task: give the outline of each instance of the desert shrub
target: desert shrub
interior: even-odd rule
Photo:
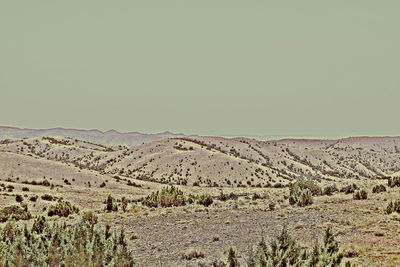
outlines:
[[[236,200],[238,199],[238,195],[236,195],[236,194],[232,192],[230,194],[226,194],[222,192],[224,191],[220,191],[220,195],[217,198],[218,200],[223,201],[232,200]]]
[[[354,193],[354,191],[358,189],[358,186],[357,185],[353,183],[353,184],[348,185],[342,188],[341,188],[340,192],[342,192],[346,194],[350,194]]]
[[[382,185],[375,185],[372,190],[373,193],[379,193],[384,192],[386,191],[386,187],[385,186],[381,184]]]
[[[100,187],[105,187],[106,185],[106,183],[104,182],[100,184]]]
[[[363,189],[358,190],[354,191],[353,195],[353,199],[358,200],[362,200],[367,199],[368,195],[366,191]]]
[[[301,189],[298,191],[292,192],[289,197],[289,203],[292,205],[297,205],[301,207],[308,206],[306,205],[311,205],[313,202],[313,196],[310,190],[308,189]]]
[[[19,206],[15,205],[11,205],[13,206],[7,206],[0,210],[0,222],[5,222],[11,219],[12,220],[17,220],[15,221],[22,220],[28,220],[32,218],[32,217],[31,213],[27,210],[27,207],[23,208]]]
[[[55,205],[51,205],[49,208],[48,212],[48,216],[55,216],[57,215],[61,217],[67,217],[71,214],[80,212],[79,211],[79,209],[71,204],[70,202],[60,200],[62,201],[58,201]]]
[[[166,186],[161,189],[161,191],[157,191],[152,193],[148,196],[142,201],[142,204],[147,206],[150,207],[164,207],[181,206],[186,204],[186,198],[182,191],[177,188],[178,187],[170,186]]]
[[[394,212],[400,213],[400,199],[399,199],[395,201],[394,202],[390,201],[386,208],[386,213],[389,214],[393,213]]]
[[[27,187],[22,187],[22,191],[26,191],[25,192],[29,191],[29,188]]]
[[[85,211],[82,216],[82,221],[88,222],[90,225],[94,225],[97,224],[98,220],[98,217],[94,212],[90,211]]]
[[[44,200],[49,201],[53,201],[54,197],[52,195],[46,194],[44,195],[43,195],[40,197]]]
[[[18,202],[23,202],[24,198],[20,195],[16,195],[15,199],[17,203]]]
[[[342,260],[343,256],[339,251],[339,246],[330,228],[326,229],[322,246],[316,243],[313,249],[310,251],[299,246],[294,238],[289,233],[285,226],[278,236],[276,236],[268,245],[263,238],[258,245],[250,251],[247,261],[247,265],[250,267],[256,267],[263,266],[267,267],[280,266],[339,266]]]
[[[129,267],[134,265],[131,252],[128,251],[123,231],[112,234],[102,228],[95,226],[84,220],[70,226],[65,225],[61,226],[55,224],[51,225],[47,223],[44,217],[40,216],[35,221],[31,229],[18,227],[14,222],[8,222],[4,228],[0,230],[0,266],[93,266],[116,266]]]
[[[307,189],[311,192],[313,196],[317,196],[322,194],[322,190],[320,186],[313,181],[311,180],[304,180],[302,181],[298,181],[290,185],[290,194],[295,193],[302,190]]]
[[[391,187],[400,187],[400,177],[395,177],[391,178],[388,178],[388,186]]]
[[[112,196],[110,195],[108,195],[106,202],[106,211],[110,212],[114,211],[118,211],[118,207],[116,203],[114,203],[114,200]]]
[[[126,197],[122,197],[121,202],[122,209],[125,213],[126,212],[128,205],[128,199],[127,201]]]
[[[197,203],[206,207],[210,206],[213,202],[213,199],[211,195],[207,194],[202,194],[202,195],[198,197],[197,202]]]
[[[204,258],[205,256],[203,252],[198,250],[191,250],[187,252],[182,255],[182,259],[187,260],[191,260],[195,259]]]
[[[33,195],[35,196],[31,196],[29,199],[30,201],[35,202],[37,201],[38,197],[37,195]]]
[[[338,191],[338,187],[337,189],[336,185],[330,185],[326,187],[323,190],[323,195],[329,195],[329,196]]]

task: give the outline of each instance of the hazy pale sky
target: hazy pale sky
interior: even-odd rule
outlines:
[[[128,131],[157,132],[167,130],[192,134],[328,135],[400,135],[399,115],[400,111],[400,0],[272,1],[206,1],[173,1],[118,1],[85,0],[73,1],[37,0],[31,1],[1,0],[0,8],[0,125],[37,128],[57,127]]]

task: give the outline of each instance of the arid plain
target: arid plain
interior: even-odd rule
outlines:
[[[26,138],[2,138],[0,142],[0,167],[1,193],[0,209],[10,205],[25,203],[32,215],[44,214],[49,205],[63,199],[78,207],[80,211],[91,210],[98,215],[100,225],[108,224],[115,230],[124,228],[130,249],[138,266],[209,266],[214,259],[226,259],[229,248],[235,248],[239,262],[244,264],[250,248],[259,242],[262,235],[267,240],[272,238],[286,225],[290,232],[303,247],[312,248],[316,240],[321,241],[326,227],[331,226],[335,233],[345,260],[360,266],[400,266],[400,214],[395,212],[387,214],[386,209],[389,202],[400,198],[400,186],[388,186],[388,181],[400,176],[400,137],[358,137],[333,140],[288,139],[272,141],[263,141],[247,138],[230,138],[175,135],[168,133],[134,142],[118,139],[94,140],[87,136],[77,137],[66,132],[64,137],[45,135]],[[195,202],[180,206],[166,207],[152,207],[142,203],[146,197],[168,185],[174,185],[187,196],[209,195],[213,199],[211,205],[202,205]],[[338,190],[314,195],[312,204],[303,206],[291,205],[289,198],[290,186],[297,181],[311,180],[323,190],[330,187]],[[367,192],[367,198],[359,200],[344,190],[339,190],[353,184]],[[124,210],[106,211],[106,201],[109,195],[121,206],[123,197],[128,204]],[[76,213],[66,216],[52,216],[48,220],[71,224],[79,219],[80,214]],[[384,185],[385,191],[373,194],[376,185]],[[222,200],[221,195],[232,194],[236,197]],[[33,219],[17,222],[32,225]],[[188,257],[194,250],[199,257]],[[47,194],[51,199],[41,197]],[[17,201],[17,196],[23,197]]]

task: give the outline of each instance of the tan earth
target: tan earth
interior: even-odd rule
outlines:
[[[44,209],[52,202],[41,199],[42,195],[47,194],[67,200],[82,210],[94,210],[98,213],[101,224],[110,224],[114,230],[124,228],[138,266],[199,266],[199,262],[208,262],[215,258],[226,258],[226,252],[231,246],[237,249],[241,262],[245,261],[248,250],[259,241],[262,235],[268,240],[275,236],[286,223],[293,235],[304,247],[312,247],[316,239],[320,241],[324,230],[329,224],[333,228],[347,259],[360,266],[400,266],[400,215],[396,213],[388,215],[383,212],[390,200],[400,199],[400,187],[388,188],[387,192],[372,194],[372,187],[377,184],[387,185],[387,177],[400,175],[400,138],[394,137],[370,138],[364,137],[335,140],[295,140],[265,141],[243,138],[199,137],[182,137],[162,139],[135,146],[113,145],[101,145],[69,138],[38,137],[26,139],[11,139],[0,141],[0,165],[1,195],[0,208],[16,203],[15,195],[22,195],[32,214],[42,214]],[[129,203],[127,212],[104,212],[105,200],[109,194],[118,200],[124,196],[130,200],[136,201],[167,184],[175,184],[187,194],[197,195],[207,193],[217,198],[221,190],[225,193],[235,192],[240,195],[239,199],[223,202],[216,199],[210,207],[192,204],[181,207],[161,208],[148,208],[136,202]],[[368,191],[368,200],[353,200],[352,194],[335,193],[331,196],[316,196],[312,205],[305,207],[290,206],[287,199],[289,192],[287,185],[297,179],[313,179],[323,188],[329,185],[335,185],[339,188],[354,183]],[[191,250],[202,252],[205,258],[184,261],[181,256]],[[71,223],[80,218],[78,214],[65,218],[51,217],[53,221]],[[30,196],[39,195],[37,202],[29,201]],[[262,199],[252,200],[254,193],[261,195]],[[37,185],[46,180],[51,186]]]

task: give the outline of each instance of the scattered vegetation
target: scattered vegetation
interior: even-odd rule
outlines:
[[[118,211],[118,206],[114,201],[113,197],[110,195],[108,195],[106,202],[106,211],[110,212],[117,211]]]
[[[80,212],[79,211],[79,209],[70,203],[71,202],[59,200],[55,205],[51,205],[49,208],[48,212],[48,216],[55,216],[57,215],[61,217],[67,217],[71,214]]]
[[[197,203],[206,207],[210,206],[213,202],[213,199],[211,195],[207,194],[202,194],[202,195],[198,197],[197,202]]]
[[[221,189],[220,194],[217,198],[218,200],[222,201],[233,200],[237,200],[239,196],[232,192],[229,194],[225,194]]]
[[[330,228],[326,229],[322,245],[315,244],[314,248],[310,251],[299,246],[293,237],[292,238],[285,226],[280,234],[268,244],[267,244],[263,238],[260,243],[255,248],[251,250],[249,257],[248,255],[247,263],[249,267],[269,266],[333,266],[339,266],[342,260],[343,256],[339,251],[339,246]]]
[[[308,206],[306,205],[311,205],[313,202],[313,196],[310,190],[306,188],[307,189],[299,189],[298,191],[294,191],[290,193],[289,199],[289,203],[292,205],[297,205],[301,207]]]
[[[11,206],[7,206],[0,210],[0,222],[5,222],[9,220],[17,220],[15,221],[22,220],[28,220],[32,218],[32,214],[28,211],[27,206],[23,208],[17,205],[13,205]]]
[[[149,207],[163,207],[182,206],[186,204],[187,199],[184,194],[181,190],[174,186],[166,186],[161,189],[161,191],[157,191],[152,193],[148,196],[142,201],[142,204]]]
[[[18,227],[15,222],[8,222],[3,229],[0,230],[0,266],[119,266],[126,267],[135,266],[131,254],[128,250],[123,230],[118,235],[117,233],[111,234],[107,228],[104,230],[96,227],[94,222],[84,218],[79,222],[71,226],[59,226],[55,224],[51,225],[47,222],[43,216],[39,216],[35,221],[31,229],[23,228]]]
[[[391,187],[400,187],[400,177],[396,177],[390,178],[389,176],[388,181],[388,186]]]
[[[298,192],[305,189],[308,189],[312,194],[314,196],[322,195],[322,190],[320,186],[313,181],[311,180],[301,180],[303,181],[298,181],[291,184],[290,187],[290,195],[294,193]]]
[[[385,186],[381,184],[379,185],[375,185],[372,190],[373,193],[378,193],[385,192],[387,191]]]
[[[386,208],[386,213],[388,214],[392,214],[390,213],[396,212],[400,214],[400,199],[396,200],[392,202],[391,200]]]
[[[353,184],[348,185],[342,188],[341,188],[340,192],[342,192],[346,194],[353,194],[356,189],[357,191],[358,187],[357,185],[353,183]]]
[[[326,187],[323,190],[323,195],[329,195],[329,196],[333,194],[334,193],[339,191],[337,187],[335,186],[337,185],[330,185]]]
[[[367,199],[368,195],[366,191],[363,189],[358,190],[354,191],[353,195],[353,199],[358,200],[362,200]]]

